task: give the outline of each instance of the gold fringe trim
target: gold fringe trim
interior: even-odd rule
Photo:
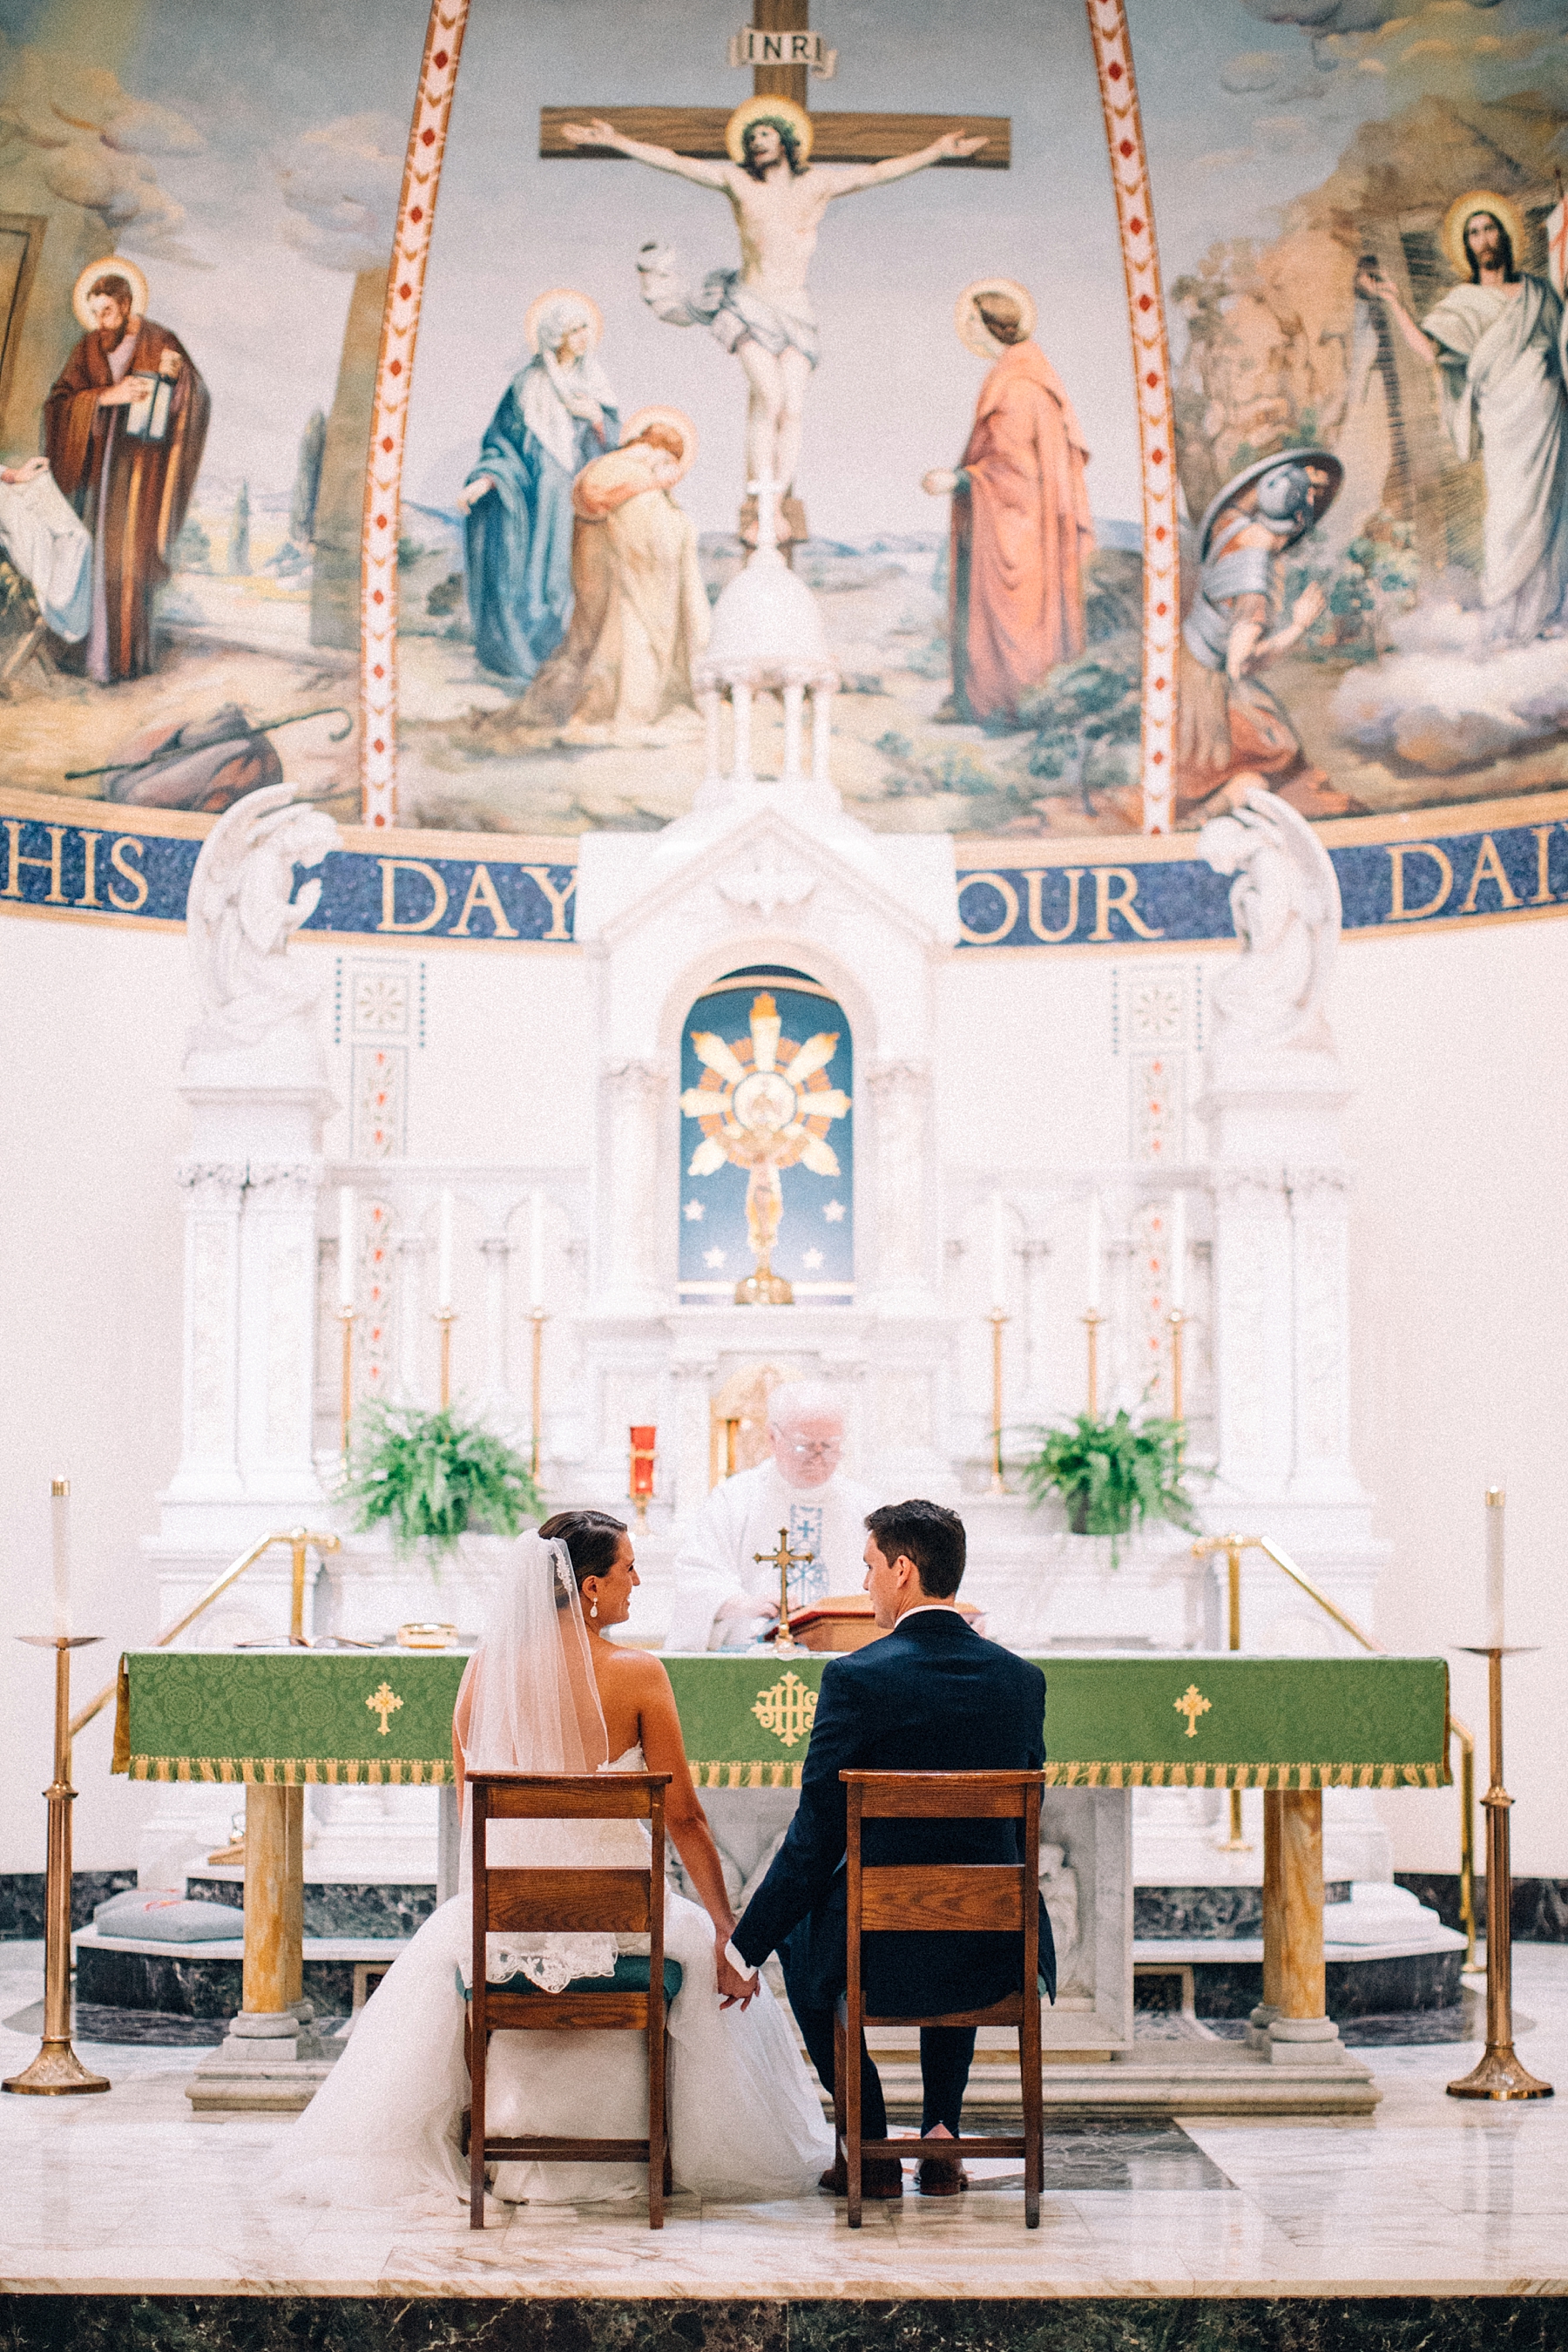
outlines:
[[[1452,1785],[1447,1762],[1381,1763],[1210,1764],[1164,1760],[1103,1762],[1057,1760],[1044,1767],[1047,1786],[1065,1788],[1273,1789],[1277,1790],[1437,1788]]]
[[[130,1778],[144,1781],[286,1786],[438,1786],[453,1781],[452,1765],[441,1759],[264,1759],[202,1758],[132,1755],[129,1759]]]
[[[693,1760],[689,1763],[694,1783],[698,1788],[721,1789],[799,1789],[802,1780],[803,1762],[738,1762]]]

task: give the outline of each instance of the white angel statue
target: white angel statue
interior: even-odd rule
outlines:
[[[1323,1003],[1342,919],[1341,895],[1331,861],[1312,826],[1284,800],[1254,784],[1227,813],[1205,822],[1198,837],[1199,853],[1215,872],[1234,877],[1229,895],[1233,922],[1245,951],[1215,987],[1214,998],[1226,1042],[1258,1048],[1332,1049]]]
[[[288,940],[316,911],[323,886],[319,876],[295,888],[295,868],[317,866],[339,844],[338,825],[322,812],[295,802],[295,787],[286,782],[250,792],[220,817],[204,845],[192,877],[187,903],[187,937],[201,1014],[189,1040],[192,1052],[221,1052],[257,1045],[279,1025],[310,1013],[320,992],[321,975],[286,961]]]

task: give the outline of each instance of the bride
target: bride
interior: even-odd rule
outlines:
[[[465,1770],[668,1772],[666,1826],[704,1908],[666,1891],[666,1953],[682,1967],[682,1984],[669,2007],[668,2116],[675,2182],[700,2195],[757,2200],[805,2194],[833,2155],[833,2140],[787,2019],[765,1987],[737,1973],[723,1949],[734,1927],[718,1854],[689,1778],[674,1695],[660,1660],[603,1638],[627,1617],[637,1572],[625,1525],[599,1511],[561,1513],[519,1542],[458,1694],[453,1746],[459,1787]],[[291,2131],[268,2188],[283,2201],[386,2205],[467,2198],[468,2171],[458,2147],[468,2082],[463,2055],[464,1986],[471,1964],[470,1845],[465,1805],[461,1892],[424,1923],[363,2008],[342,2055]],[[487,2072],[487,2126],[497,2136],[646,2137],[647,2046],[637,2032],[495,2032]],[[647,1843],[639,1823],[491,1823],[490,1859],[517,1867],[622,1864],[627,1835]],[[523,1974],[547,1996],[573,1977],[610,1973],[616,1938],[554,1933],[489,1937],[489,1981]],[[641,2194],[645,2167],[525,2161],[499,2164],[493,2191],[502,2201],[559,2202]]]

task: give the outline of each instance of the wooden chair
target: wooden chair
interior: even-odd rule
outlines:
[[[1026,2227],[1038,2227],[1043,2165],[1038,1901],[1040,1771],[885,1772],[846,1770],[838,1776],[847,1788],[847,1988],[838,2005],[835,2029],[835,2111],[847,2173],[847,2224],[861,2227],[863,2158],[907,2158],[912,2151],[910,2138],[865,2141],[861,2136],[860,2038],[866,2026],[1017,2028],[1024,2127],[1022,2136],[963,2136],[938,2143],[913,2142],[923,2157],[936,2145],[943,2157],[1024,2157]],[[862,1990],[861,1937],[866,1933],[910,1931],[1021,1933],[1023,1952],[1020,1990],[990,2006],[968,2011],[894,2018],[866,2014]],[[863,1865],[861,1852],[862,1823],[866,1819],[1015,1819],[1022,1824],[1023,1864]]]
[[[647,2162],[649,2229],[661,2229],[671,2178],[666,2102],[668,2056],[666,1964],[664,1951],[665,1793],[668,1774],[548,1775],[499,1772],[468,1774],[472,1823],[473,1970],[467,2040],[471,2092],[468,2139],[471,2229],[483,2229],[486,2162],[536,2158],[563,2161]],[[485,2127],[489,2035],[497,2031],[638,2031],[647,2037],[648,2137],[637,2140],[489,2136]],[[623,1958],[612,1979],[579,1979],[558,1994],[487,1983],[488,1934],[521,1930],[646,1932],[650,1939],[645,1988],[640,1958]],[[486,1825],[492,1820],[629,1819],[647,1821],[652,1851],[647,1868],[507,1868],[489,1864]]]

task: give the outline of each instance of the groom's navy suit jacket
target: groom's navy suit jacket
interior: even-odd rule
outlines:
[[[830,2009],[846,1985],[847,1792],[837,1775],[845,1769],[894,1771],[1038,1769],[1044,1762],[1045,1679],[1039,1668],[973,1632],[955,1610],[931,1610],[907,1615],[889,1635],[826,1666],[803,1777],[799,1808],[778,1853],[733,1935],[734,1947],[752,1968],[798,1929],[790,1978],[808,1987],[811,2006]],[[863,1941],[863,1980],[868,2014],[916,2016],[986,2006],[1020,1989],[1021,1936],[952,1933],[871,1933]],[[862,1827],[862,1858],[867,1864],[1008,1864],[1022,1861],[1022,1824],[1012,1821],[868,1820]],[[1041,1903],[1039,1949],[1040,1976],[1054,1999],[1057,1964],[1050,1926]]]

